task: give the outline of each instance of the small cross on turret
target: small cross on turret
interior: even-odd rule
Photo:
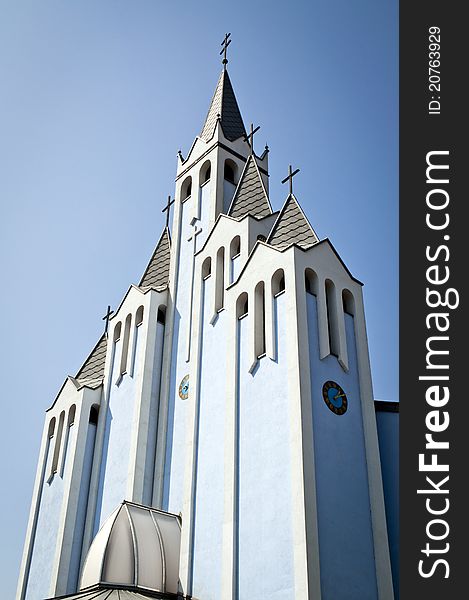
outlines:
[[[169,226],[170,212],[170,208],[173,203],[174,205],[175,199],[171,200],[171,196],[169,194],[166,206],[162,209],[162,212],[166,212],[166,228],[170,227]]]
[[[292,172],[292,167],[293,166],[289,165],[289,172],[288,176],[284,179],[283,179],[281,183],[285,183],[289,180],[289,194],[292,195],[293,193],[293,189],[292,182],[293,178],[300,170],[301,169],[296,169],[296,170]]]
[[[250,153],[254,155],[254,135],[260,128],[260,126],[257,126],[254,130],[252,122],[250,128],[250,134],[248,134],[244,136],[244,140],[249,143],[250,147]]]

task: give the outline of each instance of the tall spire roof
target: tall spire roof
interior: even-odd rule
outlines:
[[[208,142],[213,136],[217,121],[219,118],[224,135],[228,140],[233,141],[247,134],[245,128],[232,86],[227,70],[223,69],[219,78],[211,103],[200,137]]]
[[[283,250],[295,244],[304,249],[308,248],[317,243],[319,240],[303,212],[295,196],[291,193],[288,197],[277,219],[267,240],[269,244]]]
[[[155,250],[143,275],[139,285],[140,287],[151,286],[158,287],[167,285],[169,276],[170,256],[170,241],[169,230],[166,226],[159,240]]]
[[[262,218],[272,214],[271,206],[254,156],[251,154],[248,159],[235,192],[228,214],[234,218],[240,218],[248,214],[257,218]]]

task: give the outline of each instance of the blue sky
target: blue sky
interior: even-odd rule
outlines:
[[[0,0],[0,266],[2,275],[1,326],[2,411],[4,431],[0,441],[3,481],[0,512],[2,539],[0,563],[3,597],[13,598],[29,508],[45,409],[50,405],[68,373],[74,375],[102,332],[102,317],[108,304],[116,306],[131,283],[138,282],[165,223],[161,211],[168,193],[173,193],[177,149],[186,154],[202,125],[221,67],[218,51],[225,32],[232,32],[228,69],[244,120],[262,126],[255,140],[259,154],[267,142],[270,148],[270,190],[273,207],[279,210],[288,191],[280,184],[290,163],[302,171],[295,179],[295,193],[319,237],[329,237],[353,274],[363,282],[375,397],[390,400],[398,399],[398,149],[398,37],[396,0],[326,0],[222,3],[213,1],[89,0]]]

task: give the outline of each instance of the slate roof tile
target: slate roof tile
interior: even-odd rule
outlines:
[[[310,247],[320,241],[307,220],[294,195],[290,194],[285,203],[279,215],[267,240],[270,245],[277,247],[283,250],[294,244],[296,244],[305,249]]]
[[[267,195],[254,157],[251,155],[248,159],[242,174],[229,210],[229,216],[236,218],[240,218],[248,214],[260,218],[270,215],[272,211],[269,200]]]
[[[246,131],[236,99],[230,79],[227,71],[224,69],[221,74],[217,84],[203,128],[201,132],[200,137],[206,141],[210,140],[213,136],[218,117],[220,115],[222,129],[225,136],[228,140],[233,141],[245,135]]]
[[[168,228],[165,228],[147,267],[143,275],[139,285],[140,287],[147,286],[158,286],[167,285],[169,278],[170,256],[170,240]]]

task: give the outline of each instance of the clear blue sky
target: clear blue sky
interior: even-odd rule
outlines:
[[[375,395],[378,399],[398,399],[397,349],[398,337],[398,61],[397,0],[319,0],[280,2],[252,2],[124,0],[0,0],[0,252],[2,283],[1,306],[2,434],[0,444],[2,465],[0,577],[4,598],[13,598],[29,508],[45,409],[50,405],[68,373],[74,375],[102,332],[102,317],[108,304],[116,307],[129,285],[139,280],[164,225],[161,209],[168,194],[173,193],[177,149],[187,152],[204,119],[221,67],[218,47],[226,31],[232,32],[229,70],[244,120],[262,126],[256,140],[258,153],[269,143],[271,201],[278,210],[287,192],[280,183],[290,163],[302,171],[295,179],[295,193],[320,237],[329,237],[354,275],[363,281]]]

